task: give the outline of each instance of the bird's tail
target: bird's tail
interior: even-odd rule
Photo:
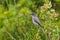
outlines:
[[[39,25],[41,30],[44,32],[45,30],[42,25]]]

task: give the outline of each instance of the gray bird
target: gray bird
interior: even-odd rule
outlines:
[[[32,20],[33,24],[40,26],[41,29],[44,30],[42,25],[41,24],[41,23],[38,18],[36,14],[33,12],[32,12],[31,16],[32,14]]]

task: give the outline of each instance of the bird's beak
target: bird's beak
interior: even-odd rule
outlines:
[[[32,15],[31,13],[30,15]]]
[[[30,15],[32,15],[31,13]]]

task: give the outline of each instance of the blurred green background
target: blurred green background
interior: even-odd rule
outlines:
[[[0,0],[0,40],[60,40],[60,0]],[[36,14],[44,27],[45,31],[43,33],[41,29],[39,29],[39,26],[33,24],[32,21],[31,15],[30,15],[34,10]]]

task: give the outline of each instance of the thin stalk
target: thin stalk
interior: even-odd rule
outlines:
[[[8,31],[7,34],[12,38],[10,39],[16,40]]]

